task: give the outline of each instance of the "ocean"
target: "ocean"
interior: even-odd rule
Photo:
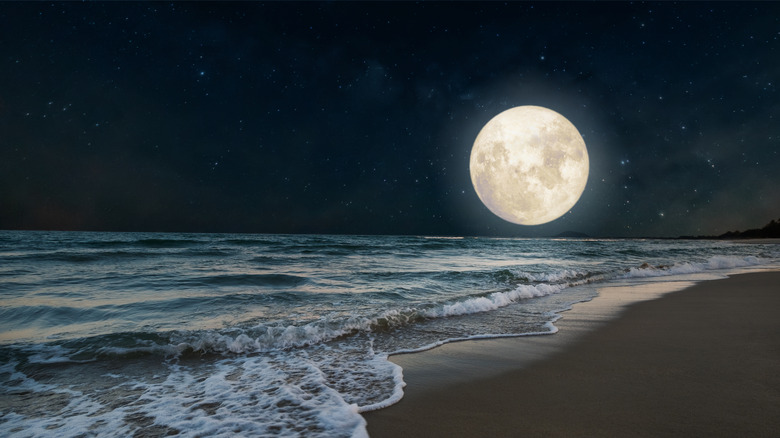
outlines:
[[[424,350],[454,340],[555,333],[554,321],[575,303],[592,299],[600,286],[664,280],[715,278],[742,270],[780,266],[780,250],[777,246],[723,241],[481,238],[466,237],[129,233],[0,231],[0,435],[17,437],[152,436],[246,436],[366,437],[362,412],[389,406],[403,398],[403,370],[387,360],[389,354]]]

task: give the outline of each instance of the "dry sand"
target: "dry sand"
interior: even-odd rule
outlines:
[[[760,272],[700,283],[665,283],[628,288],[605,288],[593,302],[579,304],[556,324],[561,331],[554,335],[455,343],[419,354],[395,356],[391,359],[403,366],[407,387],[404,399],[393,407],[365,414],[370,437],[542,437],[557,436],[608,437],[667,436],[780,437],[780,272]],[[665,288],[685,288],[657,299],[629,305],[613,320],[615,307],[630,293],[628,301],[656,298]]]

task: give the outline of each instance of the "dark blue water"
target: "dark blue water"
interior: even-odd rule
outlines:
[[[365,436],[365,424],[359,412],[393,404],[402,397],[402,370],[385,359],[389,353],[424,349],[453,339],[550,333],[558,311],[594,296],[599,285],[705,272],[724,273],[743,267],[779,264],[776,246],[710,241],[510,239],[367,236],[179,234],[34,232],[0,232],[0,430],[15,436],[163,436],[176,433],[185,436]]]

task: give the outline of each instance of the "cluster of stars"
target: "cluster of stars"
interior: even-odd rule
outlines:
[[[467,7],[444,4],[237,4],[223,7],[194,3],[104,5],[90,8],[78,3],[14,3],[0,11],[8,25],[0,69],[4,83],[17,84],[2,94],[0,117],[11,121],[5,150],[0,150],[0,183],[12,188],[0,201],[15,205],[26,199],[42,198],[66,185],[84,199],[112,199],[132,205],[132,187],[160,187],[158,205],[172,205],[171,199],[185,198],[216,211],[227,205],[247,230],[270,230],[260,211],[271,204],[279,211],[303,211],[323,223],[336,208],[340,222],[332,230],[346,232],[371,223],[422,224],[432,230],[446,218],[454,227],[440,232],[465,233],[502,228],[494,222],[476,229],[470,222],[489,221],[468,180],[468,152],[479,129],[491,117],[513,106],[529,104],[552,107],[576,123],[591,152],[592,181],[580,203],[558,225],[596,234],[623,228],[630,233],[684,234],[686,225],[724,210],[759,216],[767,212],[747,207],[768,204],[766,189],[776,180],[780,133],[776,78],[780,37],[768,5],[618,4],[562,7],[552,4],[487,3]],[[56,180],[57,175],[18,162],[31,163],[28,143],[50,145],[36,161],[87,163],[72,173],[112,178],[113,162],[126,161],[124,168],[155,170],[127,181]],[[63,199],[61,207],[89,205],[84,211],[100,211],[95,201]],[[38,173],[38,186],[10,183]],[[182,206],[181,222],[198,215]],[[590,16],[609,24],[595,30]],[[156,209],[144,213],[151,217],[167,215]],[[464,209],[475,216],[458,220]],[[611,210],[608,218],[600,217],[606,205]]]

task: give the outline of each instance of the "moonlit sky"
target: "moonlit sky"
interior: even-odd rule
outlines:
[[[388,3],[78,3],[2,2],[0,14],[0,229],[548,236],[572,229],[595,236],[668,236],[708,234],[759,227],[780,216],[780,3]],[[530,227],[506,223],[483,207],[471,185],[468,166],[471,146],[481,127],[497,113],[517,105],[540,105],[561,113],[579,129],[588,147],[592,169],[584,194],[569,213],[550,224]]]

